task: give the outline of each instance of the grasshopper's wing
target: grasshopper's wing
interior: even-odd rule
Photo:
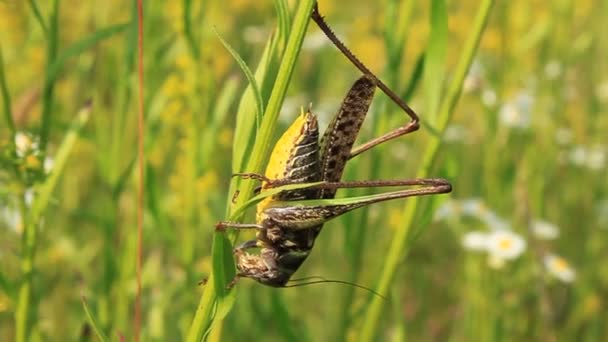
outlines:
[[[338,112],[328,126],[321,141],[321,180],[328,182],[336,182],[340,181],[354,144],[369,108],[375,92],[376,86],[375,80],[371,76],[364,75],[355,82],[347,94]],[[333,198],[337,189],[323,189],[319,198]]]

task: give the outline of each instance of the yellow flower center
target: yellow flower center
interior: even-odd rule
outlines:
[[[500,249],[507,250],[511,248],[512,246],[512,241],[509,239],[501,239],[498,244]]]
[[[561,271],[568,269],[568,264],[564,259],[560,258],[556,258],[554,261],[554,265],[556,269],[556,270]]]

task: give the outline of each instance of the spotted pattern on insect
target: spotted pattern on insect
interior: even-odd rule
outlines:
[[[334,118],[327,128],[321,141],[321,173],[323,181],[332,182],[340,181],[347,161],[362,124],[366,116],[360,113],[367,113],[375,92],[376,84],[374,79],[369,76],[365,75],[356,81],[348,95],[344,100],[339,112]],[[338,189],[321,189],[319,198],[333,198]]]
[[[372,77],[364,75],[354,83],[344,100],[340,109],[326,130],[320,144],[316,117],[311,112],[298,117],[278,141],[271,155],[265,174],[270,179],[288,180],[302,183],[322,180],[330,182],[339,181],[374,94],[376,84]],[[282,287],[307,258],[327,217],[337,217],[336,207],[319,207],[316,213],[308,210],[301,212],[287,209],[273,208],[273,204],[283,201],[305,199],[334,198],[335,189],[309,189],[285,191],[267,198],[258,204],[256,217],[263,227],[257,231],[255,241],[248,241],[236,247],[237,267],[241,276],[253,278],[266,285]],[[253,247],[261,248],[259,256],[248,254],[244,249]]]

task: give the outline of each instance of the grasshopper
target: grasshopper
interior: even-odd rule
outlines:
[[[308,257],[325,222],[355,209],[379,202],[405,197],[446,193],[451,192],[451,185],[446,179],[428,178],[406,180],[340,181],[347,161],[380,144],[415,131],[419,128],[419,119],[416,113],[357,59],[334,34],[325,22],[315,5],[311,17],[334,44],[364,74],[353,85],[344,99],[339,110],[326,129],[320,141],[317,117],[309,111],[298,117],[277,142],[273,150],[264,175],[254,174],[236,174],[245,177],[262,180],[262,191],[279,185],[324,182],[314,187],[292,190],[286,190],[265,198],[257,206],[255,223],[218,222],[216,229],[221,232],[227,228],[257,230],[255,239],[239,244],[234,250],[238,272],[232,284],[240,277],[251,278],[265,285],[276,287],[286,287],[291,277]],[[377,86],[402,108],[411,119],[407,124],[361,145],[353,147],[374,95]],[[323,200],[333,199],[339,188],[368,188],[389,186],[419,186],[418,188],[393,191],[365,197],[358,201],[346,204],[323,203]],[[258,254],[248,253],[252,249],[260,249]]]

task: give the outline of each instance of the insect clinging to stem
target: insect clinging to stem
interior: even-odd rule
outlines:
[[[220,222],[215,226],[218,231],[228,229],[256,229],[256,239],[239,244],[234,250],[238,272],[237,277],[251,278],[265,285],[276,287],[286,287],[289,280],[309,255],[324,223],[345,213],[375,203],[400,198],[447,193],[451,191],[451,185],[447,180],[439,178],[422,178],[406,180],[385,180],[341,181],[347,161],[382,143],[413,132],[419,128],[419,119],[416,113],[349,51],[324,21],[315,3],[311,17],[330,40],[363,74],[353,85],[344,99],[338,112],[327,127],[320,141],[317,117],[309,111],[299,116],[278,141],[273,150],[264,175],[254,174],[236,174],[262,181],[262,191],[279,185],[324,182],[311,187],[292,190],[285,190],[267,197],[258,204],[255,223]],[[361,145],[353,147],[374,95],[377,86],[411,118],[408,123]],[[333,200],[337,190],[343,188],[367,188],[417,185],[419,187],[359,197],[356,201],[345,201]],[[259,249],[259,254],[248,253],[249,249]]]

